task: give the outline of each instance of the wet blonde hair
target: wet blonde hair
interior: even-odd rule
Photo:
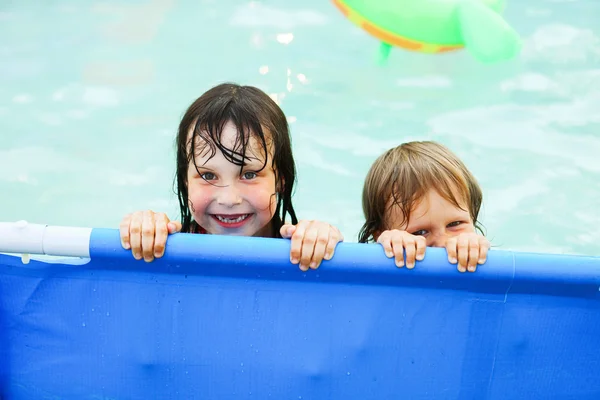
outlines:
[[[403,216],[403,224],[408,223],[412,209],[426,194],[430,189],[434,189],[444,198],[459,208],[463,209],[463,204],[467,204],[469,213],[476,228],[483,233],[477,220],[482,202],[482,192],[475,178],[457,156],[444,146],[432,141],[417,141],[405,143],[386,152],[375,161],[368,173],[363,188],[362,203],[365,222],[359,233],[359,242],[364,243],[375,240],[375,236],[387,229],[386,219],[392,207],[398,206]]]

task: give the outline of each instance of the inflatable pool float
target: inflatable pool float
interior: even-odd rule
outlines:
[[[511,59],[519,53],[521,47],[519,36],[515,30],[511,28],[501,15],[505,5],[505,0],[332,0],[345,17],[374,37],[381,41],[381,61],[387,59],[392,46],[423,53],[436,54],[465,48],[478,60],[488,63]]]

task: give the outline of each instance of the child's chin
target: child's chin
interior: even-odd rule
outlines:
[[[249,232],[245,229],[241,230],[236,230],[236,232],[232,232],[228,234],[231,236],[254,236],[254,232]]]
[[[252,236],[256,233],[255,232],[254,230],[250,230],[244,227],[242,228],[226,228],[216,229],[212,234],[231,236]]]

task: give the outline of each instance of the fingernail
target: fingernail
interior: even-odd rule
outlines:
[[[310,264],[310,268],[312,269],[316,269],[316,262],[311,262]]]
[[[459,272],[463,273],[466,272],[466,268],[462,266],[459,266],[458,268]]]
[[[455,258],[449,258],[449,262],[453,264],[456,264],[457,263],[457,259]]]
[[[391,251],[387,251],[386,254],[387,257],[389,258],[393,257],[393,253]]]
[[[475,267],[473,266],[469,266],[468,270],[470,271],[468,272],[475,272]]]
[[[416,258],[417,260],[422,261],[424,259],[424,255],[417,255]]]
[[[483,260],[479,260],[478,263],[479,264],[481,265],[485,263],[486,261],[486,259],[481,259]]]
[[[308,269],[308,267],[304,265],[300,265],[300,269],[303,271],[307,271]]]
[[[156,258],[160,258],[161,257],[161,253],[159,252],[155,252],[154,255]]]
[[[414,263],[407,263],[406,267],[408,268],[406,269],[413,269],[414,267]]]
[[[291,258],[290,260],[292,264],[298,264],[299,260],[296,258]]]
[[[400,261],[396,261],[396,265],[399,267],[403,267],[404,265],[404,264],[403,260],[398,260]]]
[[[134,253],[134,258],[136,258],[138,260],[142,258],[140,253]]]
[[[324,257],[326,260],[330,260],[332,257],[331,253],[326,253]]]

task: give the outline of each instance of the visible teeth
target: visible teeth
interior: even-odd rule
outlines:
[[[243,215],[239,217],[235,218],[228,218],[218,215],[216,215],[216,218],[222,222],[227,223],[235,223],[240,222],[248,217],[248,213],[247,215]]]

